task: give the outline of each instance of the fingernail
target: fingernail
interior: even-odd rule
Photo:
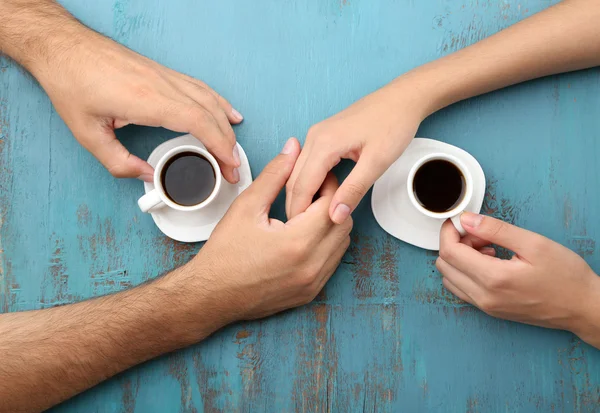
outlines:
[[[233,176],[234,180],[236,183],[239,182],[240,178],[239,168],[235,168],[233,171]]]
[[[463,226],[467,226],[473,228],[477,228],[480,224],[482,221],[484,217],[481,215],[468,212],[464,212],[461,216],[461,222]]]
[[[241,165],[241,163],[239,151],[237,144],[234,146],[233,153],[233,157],[237,167]]]
[[[233,117],[240,121],[242,121],[244,119],[241,113],[239,112],[234,108],[232,108],[232,113]]]
[[[149,183],[153,182],[153,175],[151,174],[143,174],[137,177],[137,179],[138,179],[145,182],[149,182]]]
[[[334,223],[338,224],[342,224],[349,217],[350,213],[350,209],[347,205],[343,204],[338,204],[333,213],[332,220]]]
[[[281,152],[281,154],[290,154],[293,150],[293,140],[291,137],[286,143],[283,148]]]

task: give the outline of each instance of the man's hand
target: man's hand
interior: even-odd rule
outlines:
[[[342,225],[334,225],[328,217],[329,204],[338,186],[333,174],[328,175],[320,191],[320,197],[304,211],[285,223],[268,217],[271,205],[288,180],[300,151],[298,140],[292,138],[286,144],[281,154],[268,165],[256,180],[234,203],[198,255],[189,265],[193,272],[195,267],[204,268],[199,272],[211,274],[214,279],[201,281],[222,290],[225,294],[220,301],[235,320],[259,318],[312,301],[334,272],[350,243],[351,218]]]
[[[337,224],[344,222],[356,207],[372,185],[401,154],[414,137],[421,122],[428,113],[421,103],[418,91],[406,83],[400,82],[396,84],[391,84],[365,97],[338,114],[314,126],[309,130],[304,147],[287,186],[286,212],[291,219],[306,209],[311,203],[314,195],[323,183],[330,170],[344,158],[355,161],[356,165],[335,194],[329,207],[330,218]]]
[[[572,331],[590,344],[600,348],[600,318],[599,314],[600,290],[600,279],[580,256],[559,244],[539,235],[492,218],[465,212],[460,220],[468,235],[462,239],[451,223],[446,222],[441,230],[440,256],[436,264],[443,277],[443,285],[461,299],[478,307],[492,316],[539,326]],[[507,248],[516,254],[509,260],[502,260],[495,257],[494,251],[488,244],[494,244]]]
[[[136,364],[199,341],[231,322],[258,318],[307,303],[314,298],[334,272],[350,242],[351,218],[342,225],[333,225],[326,211],[338,184],[332,174],[327,177],[317,200],[302,213],[285,223],[268,217],[269,209],[291,173],[300,151],[299,143],[292,138],[280,153],[264,170],[252,185],[237,199],[197,256],[187,264],[154,281],[120,293],[74,304],[43,310],[0,315],[0,413],[35,412],[44,410]]]
[[[0,13],[5,27],[0,28],[0,49],[26,67],[38,80],[49,96],[58,112],[80,143],[87,149],[116,177],[137,177],[146,181],[152,181],[153,169],[149,164],[128,152],[116,138],[114,130],[129,124],[163,127],[182,133],[190,133],[203,142],[208,149],[218,160],[225,178],[232,183],[239,181],[239,173],[236,168],[240,165],[235,136],[230,123],[239,124],[243,118],[229,103],[203,82],[169,69],[128,49],[80,24],[54,1],[9,0],[0,5]]]

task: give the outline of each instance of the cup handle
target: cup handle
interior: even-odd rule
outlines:
[[[454,226],[461,236],[463,236],[467,235],[467,233],[465,229],[463,227],[460,221],[460,218],[462,214],[462,212],[452,217],[451,220]]]
[[[143,196],[138,200],[138,205],[142,212],[148,212],[155,208],[164,206],[164,204],[160,197],[159,192],[156,188]]]

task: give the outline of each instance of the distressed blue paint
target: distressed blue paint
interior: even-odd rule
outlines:
[[[392,239],[376,225],[366,199],[356,213],[355,243],[323,295],[312,305],[264,320],[228,327],[203,343],[135,368],[52,410],[62,412],[358,411],[407,411],[486,412],[490,411],[595,412],[600,392],[600,353],[565,332],[552,331],[492,319],[445,294],[433,264],[435,256]],[[259,171],[291,135],[302,137],[310,125],[334,113],[404,71],[469,44],[550,5],[546,0],[469,1],[349,0],[174,2],[163,0],[106,0],[92,3],[67,0],[65,6],[86,23],[157,61],[207,81],[247,117],[245,123],[235,129],[255,171]],[[120,290],[149,279],[189,259],[200,246],[183,247],[164,239],[149,219],[137,210],[140,182],[114,180],[73,139],[39,86],[11,61],[0,57],[0,309],[14,311],[45,307]],[[420,134],[453,143],[475,154],[491,181],[485,208],[495,215],[544,234],[582,253],[595,270],[600,271],[599,232],[600,71],[591,70],[534,81],[464,102],[432,116],[421,127]],[[161,130],[128,128],[119,134],[130,149],[142,157],[173,133]],[[277,204],[276,214],[282,215],[282,203]]]

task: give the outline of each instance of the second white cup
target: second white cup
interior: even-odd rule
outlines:
[[[460,216],[473,198],[473,179],[471,173],[459,159],[454,156],[443,153],[433,153],[420,158],[410,169],[407,180],[407,188],[410,201],[417,210],[428,217],[443,220],[450,219],[457,230],[463,236],[467,234],[460,222]],[[428,205],[419,199],[418,190],[431,192],[428,197],[435,199],[437,196],[446,198],[456,196],[449,209],[442,211],[428,209]],[[447,187],[441,186],[448,180],[452,181],[452,191],[448,191]],[[423,186],[423,189],[417,188],[415,184],[415,178],[419,172],[423,176],[418,177],[418,186]],[[437,165],[429,164],[435,161],[443,161],[452,164],[444,166],[443,162]],[[426,173],[422,168],[427,165],[429,169]],[[456,167],[454,171],[451,166]]]

